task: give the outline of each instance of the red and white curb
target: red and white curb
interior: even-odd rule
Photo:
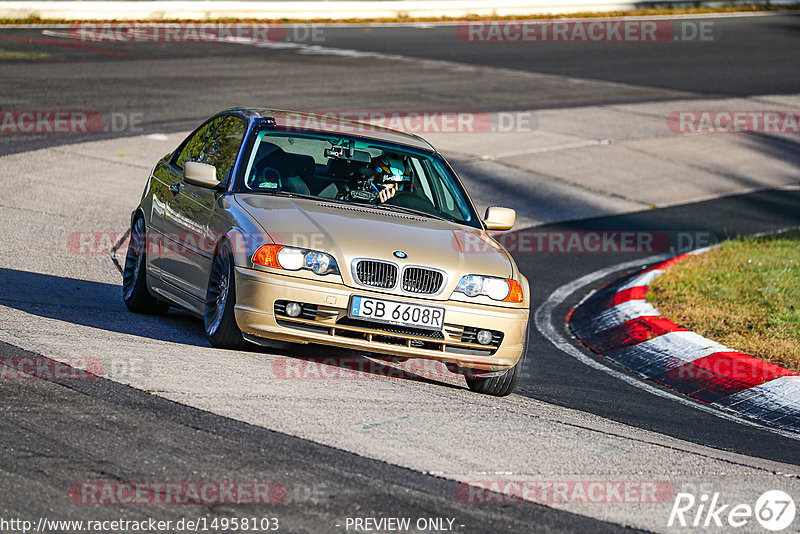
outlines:
[[[800,375],[793,371],[752,357],[724,346],[679,326],[663,316],[645,300],[649,285],[670,266],[688,255],[683,254],[606,286],[589,295],[582,303],[568,313],[567,321],[574,335],[588,348],[649,380],[662,384],[703,402],[786,429],[800,431]]]

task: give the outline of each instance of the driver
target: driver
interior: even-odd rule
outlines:
[[[373,181],[374,186],[378,191],[378,201],[383,203],[396,195],[398,191],[407,190],[412,190],[413,186],[411,179],[411,175],[405,161],[404,157],[398,154],[385,151],[382,155],[372,159],[370,166],[375,171],[376,175]]]

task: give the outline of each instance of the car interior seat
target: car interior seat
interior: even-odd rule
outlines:
[[[313,178],[315,166],[314,157],[307,155],[287,153],[279,147],[270,143],[263,143],[258,152],[263,154],[254,166],[249,182],[250,186],[257,188],[263,184],[276,184],[278,189],[286,192],[309,195],[310,191],[306,181]]]

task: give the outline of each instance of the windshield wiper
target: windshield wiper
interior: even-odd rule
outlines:
[[[275,196],[283,196],[287,197],[308,199],[326,203],[345,204],[345,205],[350,204],[354,202],[344,200],[336,198],[323,197],[319,196],[302,194],[303,193],[297,193],[286,191],[275,191],[266,193]]]
[[[459,223],[456,219],[448,216],[433,214],[429,212],[392,204],[383,203],[383,204],[372,205],[372,206],[380,209],[384,209],[423,216],[436,219]]]
[[[322,198],[312,195],[308,195],[304,194],[285,191],[277,191],[270,193],[274,196],[283,196],[287,197],[309,199],[315,200],[319,200]]]
[[[344,204],[358,204],[368,206],[375,209],[383,209],[388,211],[392,211],[410,214],[452,222],[459,224],[465,224],[463,222],[451,217],[444,215],[439,215],[424,211],[406,207],[389,204],[375,204],[371,202],[353,201],[345,201],[337,199],[331,199],[317,196],[285,191],[276,191],[267,193],[276,196],[281,196],[293,198],[300,198],[328,202]]]

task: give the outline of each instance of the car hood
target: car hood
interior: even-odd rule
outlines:
[[[448,272],[448,284],[451,290],[464,274],[479,274],[509,278],[513,275],[513,266],[505,251],[483,230],[455,224],[448,221],[364,206],[344,204],[322,200],[305,199],[259,194],[237,194],[235,198],[238,204],[261,225],[268,236],[275,243],[328,252],[334,256],[339,264],[344,282],[348,285],[355,285],[350,271],[351,262],[356,258],[370,258],[394,262],[400,266],[412,265],[436,268]],[[394,251],[402,251],[408,256],[404,259],[396,258]]]

